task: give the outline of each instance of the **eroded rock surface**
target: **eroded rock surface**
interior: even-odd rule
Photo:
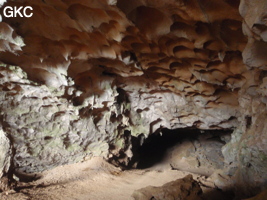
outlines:
[[[10,142],[9,140],[6,136],[6,135],[1,128],[0,131],[0,178],[5,174],[7,174],[10,166],[11,156],[10,158],[11,152]]]
[[[192,175],[188,175],[182,179],[178,179],[175,181],[170,182],[165,184],[161,187],[154,187],[150,186],[135,191],[132,196],[135,200],[152,200],[150,199],[159,200],[199,200],[203,199],[200,196],[202,192],[202,191],[198,183],[193,179]]]
[[[188,172],[200,174],[205,176],[209,176],[213,174],[216,170],[220,169],[224,169],[225,166],[224,159],[221,149],[226,143],[220,138],[219,133],[216,135],[209,134],[205,133],[207,134],[202,134],[197,138],[193,140],[188,139],[184,140],[179,144],[173,147],[169,154],[170,154],[170,158],[169,162],[172,168],[178,170],[188,171]],[[220,133],[222,137],[225,134]]]

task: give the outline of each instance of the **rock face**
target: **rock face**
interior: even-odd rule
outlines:
[[[188,171],[192,173],[200,174],[205,176],[209,176],[213,174],[216,170],[225,168],[224,158],[221,149],[225,143],[218,136],[214,136],[207,134],[203,135],[199,134],[201,135],[193,141],[188,139],[185,140],[176,146],[174,146],[170,153],[170,158],[169,162],[172,168],[179,170]]]
[[[7,174],[10,166],[10,161],[11,149],[9,140],[6,136],[2,129],[0,129],[0,177],[1,177],[5,174]]]
[[[192,175],[189,175],[184,178],[164,184],[162,187],[154,187],[150,186],[135,191],[132,196],[135,200],[152,200],[150,199],[159,200],[199,200],[203,199],[200,196],[202,192],[202,191],[198,183],[194,180],[193,181]]]
[[[267,50],[266,25],[266,1],[262,0],[253,1],[249,0],[191,1],[179,0],[157,1],[141,0],[95,1],[77,0],[73,1],[63,0],[48,0],[42,1],[23,0],[6,2],[1,9],[6,6],[32,6],[34,15],[30,18],[4,18],[0,25],[0,85],[1,89],[0,102],[2,128],[10,140],[15,151],[8,151],[16,172],[39,172],[59,165],[80,161],[88,157],[99,155],[112,159],[124,166],[128,166],[133,155],[133,140],[140,144],[151,134],[159,132],[164,128],[172,129],[193,127],[200,129],[234,129],[231,141],[223,147],[224,162],[230,167],[224,170],[226,175],[230,174],[237,183],[247,183],[240,188],[260,188],[267,184],[265,174],[267,164],[266,131],[266,55]]]
[[[244,33],[248,38],[248,42],[242,54],[243,56],[243,60],[252,76],[242,88],[239,92],[239,100],[240,110],[242,114],[239,125],[234,132],[231,142],[223,148],[223,152],[226,163],[231,163],[230,171],[235,171],[234,176],[236,186],[238,191],[243,194],[255,194],[256,192],[266,188],[266,178],[267,154],[266,143],[267,139],[266,124],[266,69],[267,59],[266,61],[267,46],[265,34],[266,32],[266,18],[267,14],[266,9],[267,5],[267,1],[252,1],[242,0],[239,9],[240,13],[243,18],[243,29]]]

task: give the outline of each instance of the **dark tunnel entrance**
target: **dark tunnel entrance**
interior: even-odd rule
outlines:
[[[139,159],[137,166],[138,169],[143,169],[151,167],[163,161],[166,154],[169,149],[179,144],[186,137],[193,139],[197,137],[197,135],[201,132],[198,130],[186,130],[180,129],[174,130],[164,129],[160,132],[162,133],[153,134],[147,138],[142,146],[141,145],[137,152]]]
[[[172,130],[166,129],[162,129],[160,133],[151,134],[141,145],[135,145],[137,138],[132,138],[132,142],[133,146],[132,148],[133,154],[132,162],[136,163],[135,165],[137,169],[144,169],[152,167],[163,162],[166,162],[170,165],[175,168],[179,168],[179,162],[174,159],[178,159],[185,158],[187,157],[192,160],[193,159],[196,164],[196,168],[204,162],[210,162],[213,166],[218,168],[222,167],[223,163],[223,157],[221,151],[221,147],[225,145],[230,139],[232,131],[230,130],[210,130],[186,129],[178,129]],[[182,154],[186,154],[182,156]]]

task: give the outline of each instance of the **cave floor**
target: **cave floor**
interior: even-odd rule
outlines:
[[[58,167],[44,172],[37,175],[41,177],[36,181],[25,183],[20,183],[15,191],[13,190],[0,194],[0,199],[3,200],[79,200],[123,200],[132,199],[131,194],[136,190],[151,185],[156,186],[160,186],[168,182],[184,177],[188,174],[192,174],[194,179],[199,181],[203,191],[203,198],[205,199],[228,200],[232,198],[227,194],[217,190],[211,180],[207,181],[207,178],[203,176],[183,171],[173,170],[170,168],[159,168],[161,167],[139,170],[131,170],[123,171],[106,162],[101,158],[94,158],[84,162]]]

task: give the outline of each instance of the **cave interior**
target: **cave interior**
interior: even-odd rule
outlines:
[[[0,199],[42,199],[40,194],[52,195],[47,199],[58,199],[47,191],[51,187],[57,191],[53,178],[47,179],[56,170],[77,164],[79,169],[87,163],[96,162],[98,167],[88,167],[84,169],[100,169],[107,176],[112,176],[115,186],[119,178],[136,172],[145,173],[142,187],[136,187],[138,181],[128,180],[134,186],[122,195],[123,188],[98,192],[72,197],[78,199],[106,199],[105,194],[114,200],[130,198],[137,200],[156,199],[190,199],[266,199],[267,191],[267,63],[267,0],[81,0],[1,0],[0,5],[0,154]],[[7,9],[28,8],[27,16],[6,16]],[[58,192],[65,199],[71,199],[72,192],[62,195],[67,191],[63,189]],[[166,178],[182,172],[186,173],[183,179]],[[209,196],[207,190],[211,193],[218,191],[216,198]],[[78,175],[74,175],[70,180],[80,180]],[[161,181],[148,181],[152,176]],[[189,188],[187,193],[176,188]],[[76,191],[86,191],[86,187],[79,190],[77,184]],[[88,180],[93,181],[93,175],[88,175]],[[110,187],[103,182],[103,188]],[[77,172],[69,170],[69,175]],[[76,187],[68,185],[70,190]],[[49,187],[44,187],[46,180]],[[122,174],[115,178],[116,173]]]

